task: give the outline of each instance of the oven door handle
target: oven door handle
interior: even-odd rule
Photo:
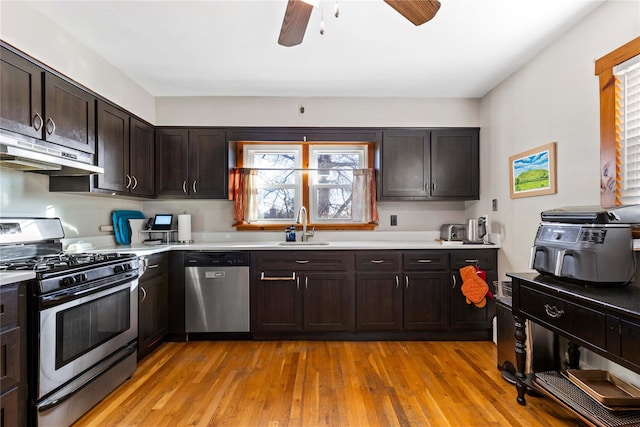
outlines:
[[[130,344],[123,349],[124,353],[104,369],[97,373],[77,387],[65,394],[53,400],[46,400],[37,405],[37,412],[45,412],[61,404],[75,395],[112,368],[137,351],[137,343],[134,342]]]
[[[43,307],[50,307],[59,305],[65,302],[74,300],[89,294],[97,293],[98,292],[109,289],[114,288],[127,283],[131,283],[138,275],[130,272],[126,277],[122,278],[116,282],[110,282],[101,286],[93,287],[88,287],[80,290],[50,295],[46,295],[40,298],[40,302]]]

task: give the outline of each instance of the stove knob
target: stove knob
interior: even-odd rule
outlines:
[[[120,274],[124,272],[124,269],[122,265],[117,265],[114,267],[114,271],[116,274]]]
[[[60,285],[63,286],[70,286],[74,284],[75,282],[75,281],[74,277],[70,276],[66,276],[68,277],[63,277],[60,281]]]
[[[74,276],[75,283],[81,283],[87,281],[88,279],[87,275],[85,273],[81,273]]]

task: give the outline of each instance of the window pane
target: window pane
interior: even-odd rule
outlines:
[[[328,188],[318,188],[316,192],[315,191],[316,196],[317,218],[327,220],[332,219],[336,220],[338,219],[351,221],[351,208],[352,192],[351,187],[347,188]]]
[[[273,188],[264,188],[258,190],[258,220],[271,219],[294,219],[295,201],[295,189]]]
[[[283,185],[292,185],[296,183],[296,171],[292,170],[268,169],[263,169],[258,171],[258,186]]]
[[[296,163],[295,152],[277,153],[266,153],[252,152],[251,167],[258,168],[293,169],[297,167]]]
[[[317,169],[356,169],[360,168],[360,153],[355,152],[335,153],[327,153],[317,152]]]

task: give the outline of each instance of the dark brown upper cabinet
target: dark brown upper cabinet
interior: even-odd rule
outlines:
[[[103,167],[105,172],[96,176],[98,188],[133,195],[149,197],[154,197],[154,136],[153,127],[102,101],[99,101],[97,118],[98,128],[98,165]]]
[[[383,200],[471,200],[479,198],[479,128],[450,128],[448,129],[399,129],[383,131],[382,142],[379,146],[379,154],[378,199]]]
[[[31,62],[4,48],[0,48],[0,128],[36,138],[42,138],[44,125],[43,100],[43,78],[44,70]]]
[[[3,129],[40,139],[69,148],[92,154],[96,152],[95,141],[95,96],[29,61],[3,47],[1,53],[0,122]]]
[[[44,140],[63,146],[92,154],[95,153],[95,108],[96,98],[78,87],[48,72],[45,75],[45,109]]]
[[[156,132],[156,196],[166,198],[194,198],[223,199],[227,197],[228,191],[228,153],[225,129],[212,129],[158,128]]]

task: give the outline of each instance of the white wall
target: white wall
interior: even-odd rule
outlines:
[[[0,38],[20,50],[122,107],[153,124],[155,120],[155,100],[151,94],[97,54],[63,28],[25,1],[0,1]]]
[[[640,32],[640,1],[607,1],[529,63],[486,95],[481,101],[481,201],[467,203],[467,214],[474,216],[490,212],[492,226],[503,231],[503,248],[500,252],[499,265],[500,275],[513,271],[527,271],[530,248],[543,210],[574,205],[600,205],[599,181],[600,159],[599,136],[599,99],[598,78],[594,74],[594,60],[638,36]],[[557,194],[544,196],[510,199],[508,157],[552,141],[557,141]],[[498,198],[498,212],[491,212],[491,201]]]

